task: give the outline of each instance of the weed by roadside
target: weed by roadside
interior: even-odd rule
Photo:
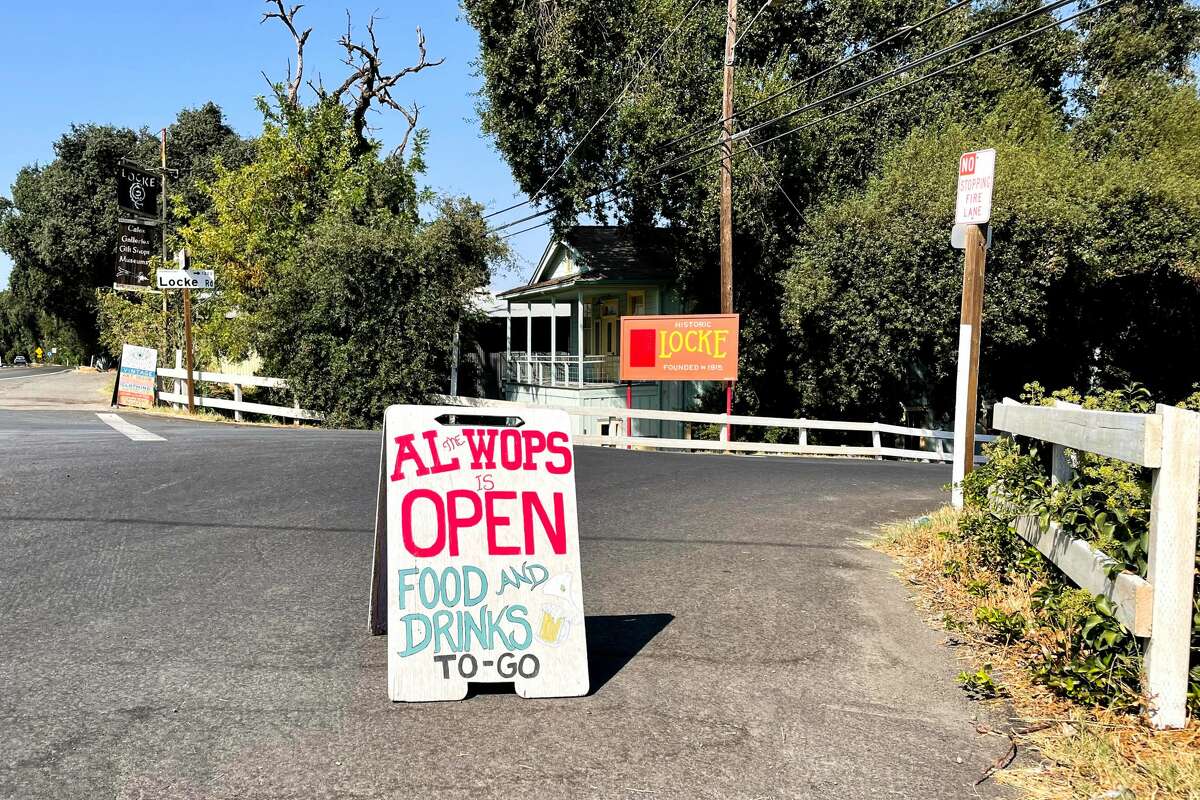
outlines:
[[[900,576],[914,589],[914,599],[932,624],[943,628],[965,666],[959,680],[968,694],[984,702],[1007,702],[1028,725],[1013,738],[1040,753],[1040,764],[1000,772],[995,779],[1015,787],[1032,800],[1067,798],[1074,800],[1149,798],[1160,800],[1200,800],[1200,725],[1194,722],[1182,731],[1156,731],[1143,724],[1127,705],[1088,706],[1081,700],[1071,700],[1047,678],[1058,676],[1037,671],[1048,653],[1063,652],[1063,628],[1055,629],[1055,614],[1063,624],[1089,621],[1096,611],[1094,600],[1079,592],[1056,593],[1056,605],[1048,609],[1039,594],[1045,575],[1038,569],[1008,571],[1001,577],[1001,560],[988,560],[1004,543],[999,540],[982,542],[960,535],[961,515],[946,507],[925,518],[886,526],[873,546],[898,560]],[[1072,685],[1071,697],[1083,698],[1086,676],[1076,676],[1081,685]],[[1104,626],[1093,623],[1090,633]]]

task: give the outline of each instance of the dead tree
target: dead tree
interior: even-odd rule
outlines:
[[[417,63],[390,74],[385,71],[374,29],[375,17],[370,18],[366,27],[368,42],[354,42],[350,17],[347,11],[347,29],[337,43],[346,51],[342,61],[351,69],[350,73],[336,89],[329,92],[319,78],[315,85],[311,80],[307,84],[322,102],[337,102],[346,107],[357,139],[356,149],[360,154],[369,150],[367,115],[369,111],[387,107],[400,112],[407,122],[407,127],[400,143],[393,152],[393,157],[402,155],[418,123],[420,107],[415,103],[409,108],[393,99],[392,90],[400,80],[406,76],[443,63],[445,58],[428,61],[425,37],[420,27],[416,28],[418,56]],[[282,0],[265,0],[279,10],[265,13],[262,21],[276,17],[286,26],[296,42],[297,54],[297,71],[293,78],[289,62],[288,81],[288,102],[295,106],[299,103],[298,94],[302,79],[303,49],[311,28],[300,34],[294,23],[295,14],[303,6],[297,5],[286,11]]]
[[[312,31],[311,27],[300,33],[294,23],[295,14],[304,6],[299,3],[287,11],[282,0],[265,0],[269,5],[273,4],[278,11],[264,12],[261,23],[273,18],[279,19],[287,28],[296,42],[296,74],[292,77],[290,59],[288,66],[287,86],[288,90],[287,99],[292,106],[298,105],[299,90],[302,84],[303,68],[303,50],[308,37]]]

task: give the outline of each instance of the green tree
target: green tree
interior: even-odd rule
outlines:
[[[644,4],[563,2],[533,6],[510,0],[466,0],[467,16],[480,32],[485,89],[480,104],[481,117],[526,193],[538,192],[563,225],[579,211],[640,226],[664,222],[676,232],[681,286],[700,311],[717,310],[718,196],[715,150],[679,157],[716,139],[711,123],[720,103],[724,9],[706,4],[684,17],[691,4],[661,0]],[[754,151],[747,147],[829,111],[828,107],[764,129],[745,140],[735,161],[734,198],[735,308],[743,317],[742,365],[736,401],[747,410],[794,411],[799,398],[776,357],[784,341],[778,282],[812,206],[829,195],[861,186],[877,165],[880,155],[915,127],[986,107],[1015,86],[1039,87],[1056,107],[1062,107],[1061,80],[1073,57],[1071,33],[1038,37],[1018,51],[978,61],[964,76],[917,85],[900,103],[882,103],[858,115],[843,116]],[[766,98],[944,5],[936,2],[786,4],[766,9],[739,46],[735,89],[738,108],[756,107],[738,119],[745,128],[846,88],[1036,5],[1023,0],[951,14],[862,58],[772,100]],[[680,29],[593,132],[587,133],[636,69],[676,25]],[[618,180],[625,182],[611,204],[609,195],[587,200],[596,189]],[[584,142],[558,173],[555,168],[580,140]],[[898,76],[876,88],[885,91],[911,76]],[[666,183],[660,179],[696,168],[691,174]],[[702,134],[672,145],[672,141],[692,130]]]
[[[378,423],[388,405],[399,402],[422,402],[433,392],[444,391],[449,369],[449,352],[456,326],[476,314],[470,303],[473,292],[488,282],[488,265],[503,252],[498,240],[488,235],[478,206],[464,201],[442,202],[437,219],[419,227],[397,215],[381,213],[362,223],[334,218],[318,224],[305,239],[294,266],[285,270],[269,299],[262,340],[265,367],[273,374],[286,374],[304,404],[326,411],[329,424],[363,427]]]
[[[464,200],[444,199],[437,203],[431,220],[421,219],[420,203],[437,199],[417,187],[426,133],[416,132],[407,159],[398,153],[381,158],[377,142],[363,153],[352,113],[340,103],[321,98],[311,105],[290,102],[281,90],[272,104],[261,104],[266,119],[251,162],[236,169],[218,168],[213,182],[202,184],[210,209],[181,230],[197,266],[218,271],[221,290],[198,308],[200,350],[205,357],[238,358],[257,353],[267,373],[287,378],[303,406],[325,412],[330,424],[364,426],[379,423],[387,404],[419,400],[444,387],[455,326],[472,316],[472,293],[488,284],[490,266],[508,252],[498,238],[488,235],[480,207]]]
[[[0,247],[14,260],[10,286],[17,301],[45,315],[51,327],[69,332],[84,352],[92,352],[99,339],[97,287],[112,286],[117,229],[116,173],[123,158],[149,167],[159,164],[159,141],[151,132],[88,124],[74,126],[55,143],[55,159],[45,165],[34,164],[21,170],[12,188],[12,200],[0,202]],[[197,204],[196,181],[211,173],[219,161],[241,162],[245,157],[245,144],[222,122],[220,109],[210,103],[198,109],[181,111],[175,123],[168,128],[169,166],[180,169],[173,191]]]

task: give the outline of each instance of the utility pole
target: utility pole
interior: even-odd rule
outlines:
[[[167,161],[166,150],[167,130],[165,126],[161,131],[160,149],[161,199],[160,223],[161,261],[162,268],[166,268],[167,260],[166,227],[167,179]],[[163,339],[162,356],[165,360],[170,341],[167,297],[167,293],[162,291],[162,317]]]
[[[736,37],[737,0],[728,0],[722,100],[722,129],[721,133],[722,161],[720,176],[720,275],[721,314],[733,314],[732,261],[732,147],[733,123],[734,62]],[[726,416],[730,415],[732,410],[733,382],[726,381]],[[730,441],[731,429],[727,423],[724,432],[725,442]]]
[[[724,61],[721,144],[722,148],[722,163],[720,175],[720,274],[721,314],[733,314],[732,265],[732,159],[734,68],[734,50],[736,35],[737,0],[728,0]]]

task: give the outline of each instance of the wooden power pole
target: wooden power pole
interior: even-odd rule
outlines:
[[[724,57],[721,142],[722,146],[722,163],[720,175],[720,274],[721,314],[733,314],[732,265],[732,141],[733,131],[734,51],[736,32],[737,0],[728,0],[727,22]]]
[[[161,269],[167,269],[166,219],[167,189],[167,130],[165,126],[161,131],[160,149],[161,205],[159,229],[161,248]],[[162,326],[163,330],[162,343],[162,359],[166,359],[170,343],[167,295],[165,291],[162,291]]]

